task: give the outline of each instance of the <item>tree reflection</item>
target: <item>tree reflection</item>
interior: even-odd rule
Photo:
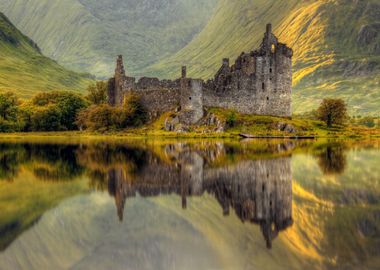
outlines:
[[[340,144],[330,144],[325,147],[325,148],[322,153],[321,152],[318,156],[318,163],[322,172],[327,175],[338,174],[342,174],[344,171],[346,167],[347,160],[345,152],[345,148],[344,145]]]
[[[7,144],[0,144],[0,180],[6,180],[10,181],[14,179],[18,174],[20,170],[20,163],[24,161],[25,159],[25,149],[19,145]]]

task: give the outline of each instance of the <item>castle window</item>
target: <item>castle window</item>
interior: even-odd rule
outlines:
[[[189,100],[192,100],[192,97],[189,97]]]
[[[275,45],[273,43],[271,47],[271,52],[274,53],[275,53]]]
[[[270,68],[270,73],[272,73],[272,68]]]
[[[269,101],[269,97],[267,97],[267,101]],[[269,177],[269,174],[268,175]]]
[[[262,90],[265,90],[265,83],[263,81],[262,86]]]

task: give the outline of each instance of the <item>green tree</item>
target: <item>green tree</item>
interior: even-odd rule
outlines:
[[[338,125],[342,125],[348,117],[346,104],[345,103],[342,99],[324,99],[320,105],[317,111],[318,119],[325,122],[326,123],[328,127],[333,127],[331,126],[335,124]]]
[[[41,107],[36,107],[31,117],[31,129],[34,131],[59,131],[64,129],[61,124],[61,117],[62,117],[61,113],[59,109],[56,105],[47,105],[49,106]]]
[[[376,125],[374,118],[370,117],[364,117],[360,119],[359,119],[357,123],[360,125],[361,125],[371,128],[375,127]]]
[[[18,107],[19,103],[17,98],[13,93],[9,92],[1,94],[0,95],[0,116],[3,120],[10,121],[15,121],[17,117]]]
[[[89,85],[87,89],[88,93],[87,98],[92,104],[94,104],[98,105],[103,104],[107,102],[107,82],[103,81],[98,81],[95,83],[93,83]]]
[[[54,105],[59,112],[60,116],[60,128],[67,130],[74,130],[78,128],[76,124],[76,118],[78,113],[82,110],[88,106],[88,102],[81,96],[77,94],[71,92],[63,91],[53,91],[55,92],[37,94],[32,100],[32,105],[39,107],[43,107],[47,106]]]

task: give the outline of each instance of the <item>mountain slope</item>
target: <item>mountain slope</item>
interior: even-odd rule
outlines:
[[[87,85],[90,81],[88,75],[83,75],[67,70],[59,65],[54,61],[42,55],[37,45],[13,26],[11,22],[0,12],[0,91],[14,91],[22,97],[29,97],[38,92],[53,90],[84,90]]]
[[[116,55],[121,54],[128,60],[127,64],[128,72],[135,75],[140,75],[139,70],[177,51],[186,45],[205,25],[217,0],[74,0],[0,0],[0,9],[13,21],[17,27],[40,45],[44,54],[56,60],[65,66],[79,70],[83,70],[102,77],[112,75]]]
[[[261,41],[265,30],[265,24],[269,22],[273,23],[275,33],[281,41],[286,43],[294,49],[294,111],[298,113],[307,111],[315,108],[323,97],[340,97],[347,100],[351,114],[380,114],[380,2],[373,0],[360,1],[352,0],[325,0],[313,1],[291,0],[258,0],[236,1],[220,0],[214,14],[205,28],[191,43],[174,55],[147,68],[145,72],[163,77],[178,77],[178,67],[184,64],[188,65],[190,76],[208,78],[212,76],[220,66],[222,57],[236,58],[242,51],[249,51],[257,47]]]

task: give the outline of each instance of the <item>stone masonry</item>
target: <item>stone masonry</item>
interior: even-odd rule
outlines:
[[[109,80],[108,87],[109,104],[116,106],[122,106],[125,94],[133,92],[139,94],[143,103],[152,118],[166,111],[172,111],[180,109],[179,117],[181,122],[185,124],[195,124],[203,117],[204,107],[216,107],[232,109],[245,114],[267,115],[285,117],[291,117],[292,71],[292,49],[279,42],[272,32],[272,25],[268,24],[261,44],[259,49],[246,53],[242,53],[231,66],[229,59],[223,59],[222,65],[214,77],[206,82],[199,79],[187,78],[186,67],[182,67],[181,78],[174,80],[161,80],[154,78],[141,77],[137,82],[135,78],[126,76],[122,56],[118,56],[116,68],[114,77]]]

